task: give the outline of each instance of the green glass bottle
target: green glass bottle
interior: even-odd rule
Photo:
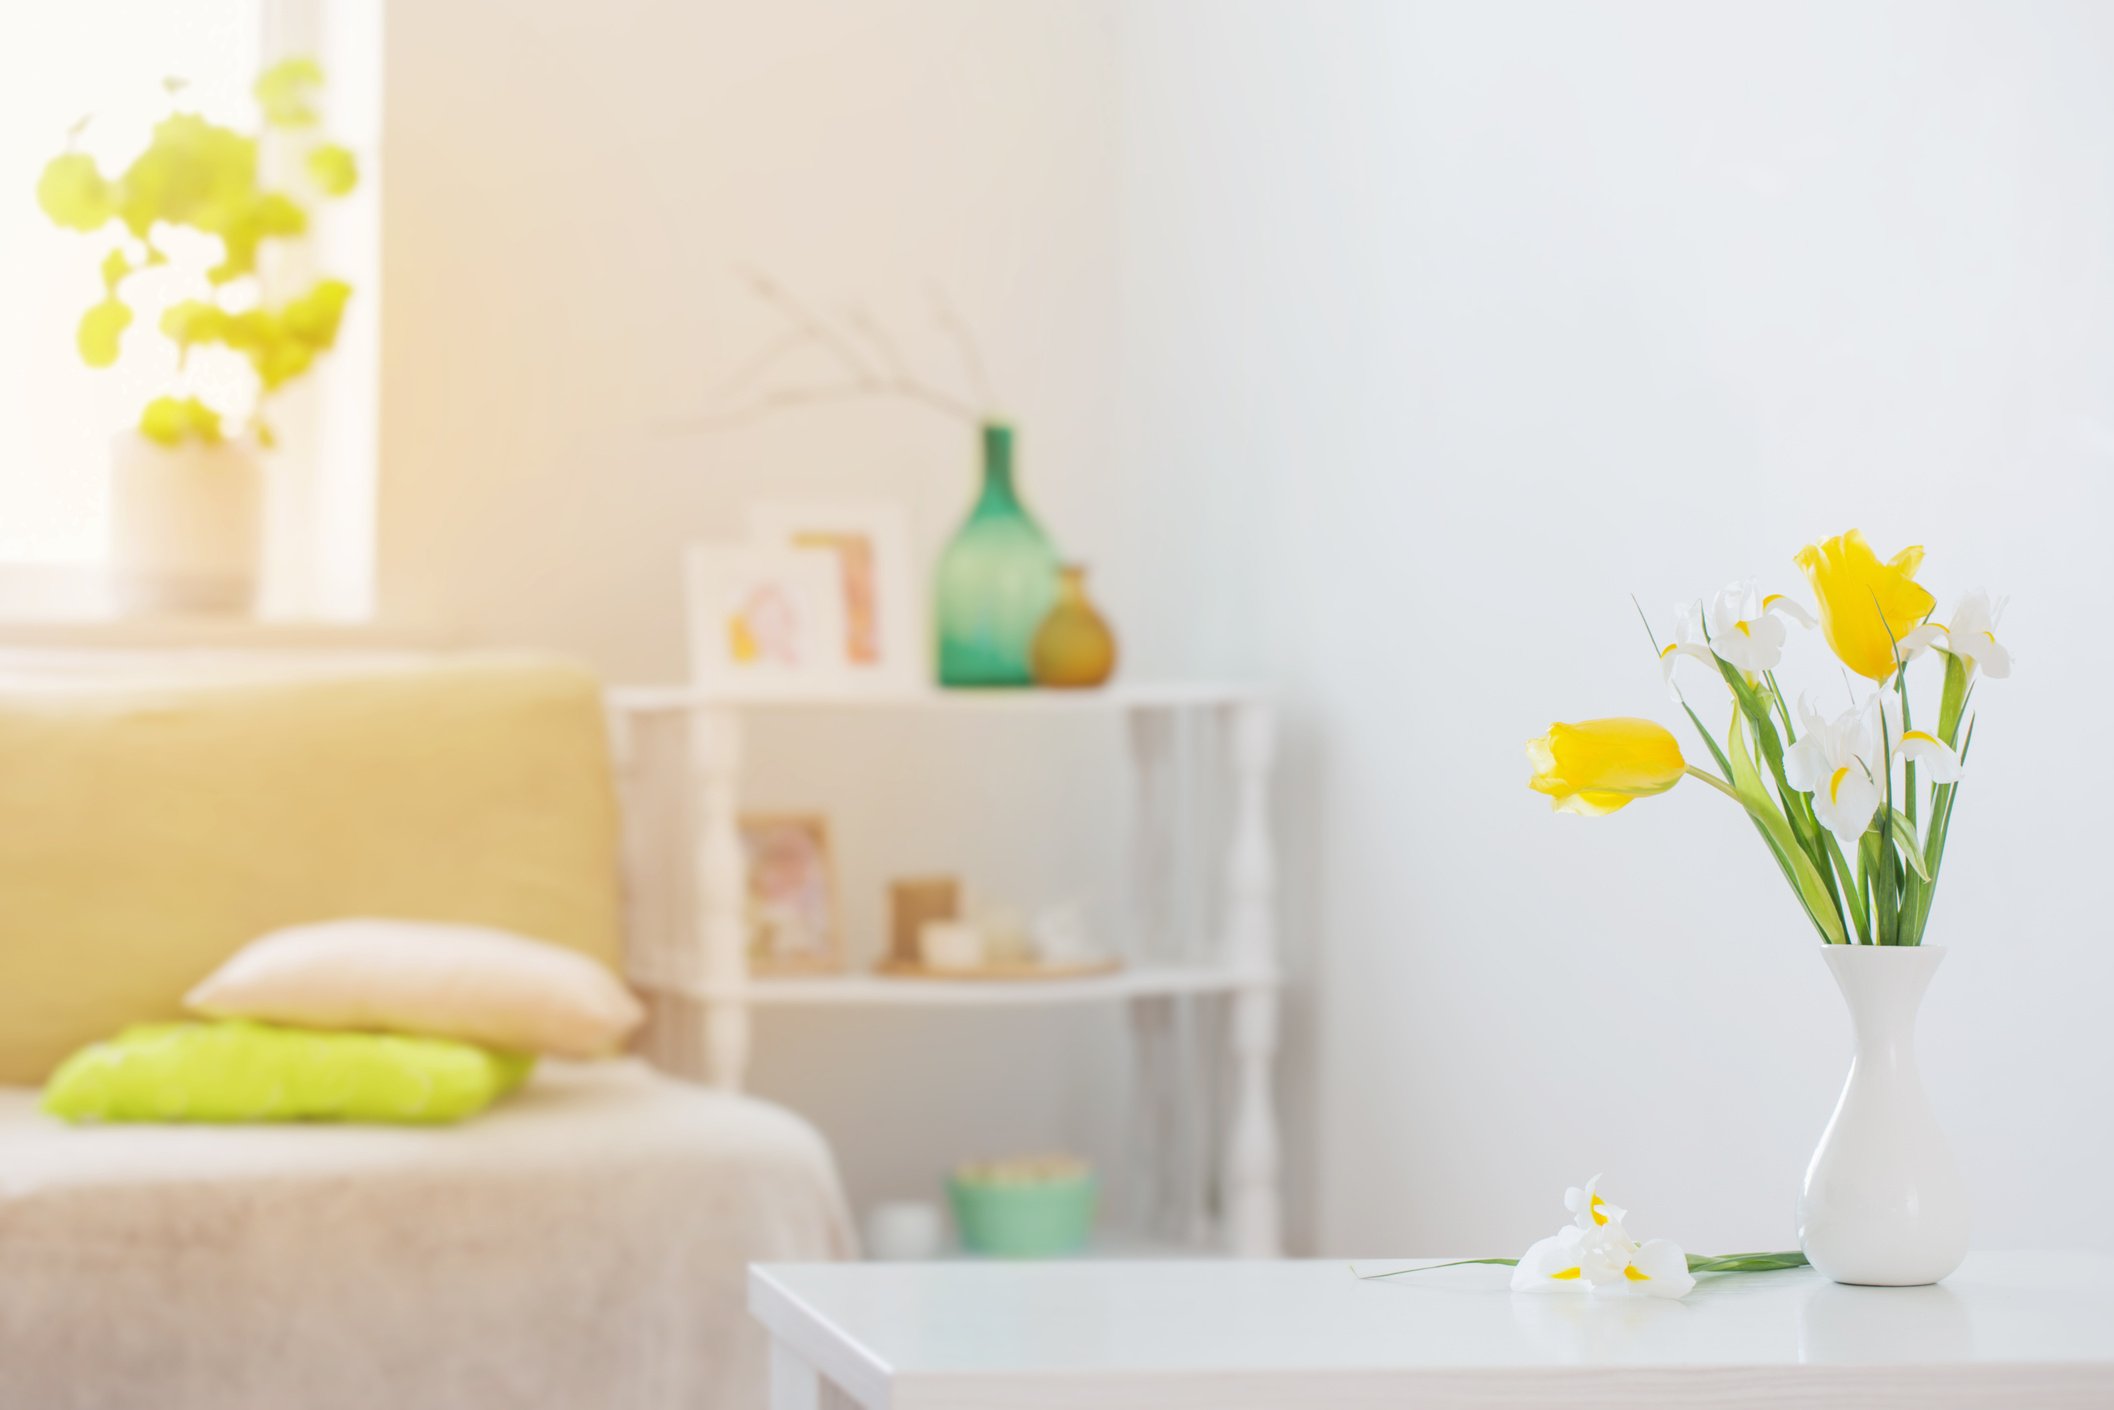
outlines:
[[[999,422],[982,426],[983,474],[981,494],[968,518],[940,556],[935,595],[939,684],[950,687],[1000,687],[1032,685],[1031,647],[1037,631],[1050,610],[1056,594],[1060,560],[1052,544],[1021,503],[1014,484],[1012,427]]]

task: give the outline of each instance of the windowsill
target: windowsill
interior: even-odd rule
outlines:
[[[200,616],[155,618],[0,619],[0,650],[153,650],[431,651],[458,644],[454,634],[439,629],[400,624],[257,619]]]
[[[426,624],[293,615],[284,611],[251,617],[235,613],[171,613],[138,616],[118,610],[102,568],[91,563],[0,563],[0,651],[211,651],[402,652],[438,650],[459,644],[459,634]]]

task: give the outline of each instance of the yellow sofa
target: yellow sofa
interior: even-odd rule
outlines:
[[[675,1082],[637,1061],[545,1065],[526,1091],[478,1120],[451,1129],[67,1127],[36,1112],[34,1086],[67,1051],[133,1022],[173,1016],[186,989],[251,937],[278,926],[345,915],[405,916],[502,925],[622,965],[619,820],[595,680],[563,662],[457,660],[210,684],[0,677],[0,1405],[29,1407],[642,1406],[759,1403],[763,1347],[742,1313],[742,1269],[750,1259],[833,1258],[851,1251],[841,1190],[827,1145],[798,1118],[761,1102]]]

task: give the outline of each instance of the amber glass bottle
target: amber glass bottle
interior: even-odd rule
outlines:
[[[1115,639],[1110,627],[1086,595],[1084,566],[1070,563],[1060,569],[1056,602],[1035,634],[1031,654],[1034,679],[1037,685],[1065,688],[1093,687],[1103,684],[1112,674],[1118,657]]]

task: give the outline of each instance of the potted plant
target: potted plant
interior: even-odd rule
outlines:
[[[270,400],[334,345],[351,288],[329,276],[288,281],[284,249],[307,236],[312,203],[349,193],[358,178],[352,153],[321,138],[316,101],[324,76],[313,59],[295,57],[269,67],[253,86],[261,121],[257,133],[239,132],[185,108],[181,81],[166,82],[172,109],[123,171],[109,176],[73,144],[92,118],[74,126],[66,151],[47,164],[36,189],[40,206],[55,224],[110,241],[101,265],[102,296],[84,312],[75,335],[79,354],[91,368],[113,366],[136,313],[127,296],[141,290],[162,298],[155,329],[174,343],[179,356],[173,384],[145,405],[137,425],[114,442],[110,491],[110,578],[118,606],[129,613],[248,612],[256,602],[262,542],[265,456],[276,442],[265,412]],[[200,376],[200,362],[219,362],[219,377]],[[184,250],[209,250],[213,261],[185,256]]]

